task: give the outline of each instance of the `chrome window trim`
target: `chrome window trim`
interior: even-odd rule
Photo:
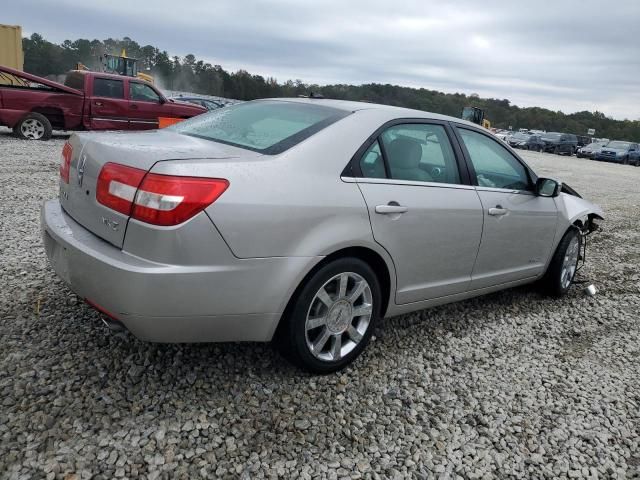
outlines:
[[[375,184],[384,184],[404,186],[434,187],[439,188],[452,188],[466,190],[474,190],[474,186],[470,185],[456,184],[440,182],[426,182],[407,180],[360,177],[343,177],[340,178],[345,182],[352,183]]]
[[[506,189],[494,187],[477,186],[474,188],[478,191],[483,191],[501,193],[519,194],[532,196],[536,196],[535,193],[528,190]]]

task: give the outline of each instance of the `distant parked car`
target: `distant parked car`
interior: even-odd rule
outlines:
[[[540,135],[544,145],[543,151],[556,154],[566,154],[571,156],[576,152],[578,143],[576,135],[556,132],[551,132]]]
[[[211,100],[209,99],[198,97],[193,97],[179,96],[174,99],[184,102],[188,102],[205,107],[209,111],[216,110],[227,105],[224,102]]]
[[[606,144],[601,142],[593,142],[577,150],[576,154],[578,158],[593,158],[595,154],[599,152]]]
[[[594,142],[594,140],[592,137],[586,136],[577,135],[576,138],[577,138],[577,142],[578,148],[580,148],[590,144]]]
[[[640,166],[640,150],[638,144],[624,141],[611,141],[604,147],[600,151],[595,154],[594,159],[601,161],[607,161],[625,164],[632,164],[636,166]]]
[[[508,138],[508,142],[511,147],[516,148],[535,151],[541,151],[545,144],[539,135],[533,135],[519,132],[514,134]]]
[[[513,135],[513,131],[504,130],[500,130],[495,133],[495,136],[499,139],[508,144],[508,140],[511,135]]]

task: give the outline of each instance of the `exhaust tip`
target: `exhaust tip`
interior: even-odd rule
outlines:
[[[108,328],[113,332],[123,332],[127,331],[126,327],[120,322],[116,320],[109,318],[105,316],[102,316],[101,319],[104,325]]]

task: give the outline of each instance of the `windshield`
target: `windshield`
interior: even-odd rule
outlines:
[[[519,132],[518,133],[514,133],[512,136],[513,139],[522,140],[528,140],[531,136],[531,135]]]
[[[603,144],[601,143],[596,142],[588,144],[585,148],[598,148],[602,146]]]
[[[179,123],[169,128],[183,134],[231,145],[267,154],[277,154],[283,152],[338,120],[347,116],[350,112],[329,107],[304,103],[271,100],[242,103],[200,115]]]
[[[558,133],[550,132],[552,133],[546,133],[541,136],[542,139],[547,140],[559,140],[562,134]]]
[[[631,146],[629,142],[617,141],[611,141],[613,142],[609,142],[606,146],[610,148],[621,149],[627,149]]]

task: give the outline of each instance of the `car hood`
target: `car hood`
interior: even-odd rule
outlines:
[[[601,151],[605,152],[622,153],[626,153],[627,151],[626,149],[607,147],[602,147]]]

